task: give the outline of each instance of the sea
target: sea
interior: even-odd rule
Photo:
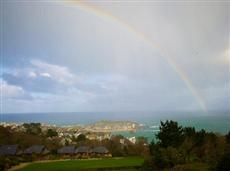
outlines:
[[[149,142],[155,139],[155,135],[159,130],[160,121],[171,120],[177,121],[180,125],[184,126],[188,126],[195,127],[197,131],[203,129],[207,131],[211,131],[220,134],[227,134],[230,130],[230,111],[211,111],[207,112],[201,111],[147,111],[130,111],[126,112],[72,112],[38,113],[0,113],[0,122],[15,123],[25,123],[36,122],[50,124],[60,126],[83,125],[90,124],[99,121],[103,120],[118,121],[133,121],[143,125],[143,129],[138,130],[134,132],[113,132],[112,134],[116,135],[120,134],[128,138],[133,137],[138,137],[142,136],[147,138]]]

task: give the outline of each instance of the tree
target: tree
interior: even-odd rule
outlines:
[[[137,156],[138,155],[146,156],[149,155],[149,151],[148,142],[147,138],[143,137],[137,137],[137,141],[134,145]]]
[[[182,127],[177,124],[179,123],[169,120],[171,121],[166,120],[168,121],[164,122],[161,121],[160,127],[160,131],[156,134],[156,136],[159,141],[160,146],[162,147],[166,147],[170,146],[173,147],[177,147],[181,145],[184,139],[183,133],[183,129]]]
[[[41,130],[42,132],[41,128],[41,124],[39,123],[24,123],[23,125],[26,130],[26,133],[30,134],[37,135],[41,134]]]
[[[77,138],[76,141],[77,142],[85,141],[86,140],[86,136],[84,134],[80,134],[80,136],[79,134]]]
[[[183,133],[185,137],[189,137],[190,138],[195,137],[193,136],[197,133],[196,132],[194,127],[184,127],[183,129]]]
[[[229,145],[230,143],[230,130],[227,135],[226,133],[225,139],[226,137],[226,141]]]
[[[48,137],[53,137],[58,136],[58,134],[55,130],[51,129],[48,129],[46,135]]]
[[[151,158],[147,160],[144,166],[144,170],[157,170],[165,168],[172,168],[172,170],[184,170],[183,167],[187,170],[193,170],[192,164],[196,162],[200,162],[205,164],[211,169],[218,171],[225,171],[230,170],[230,163],[229,165],[230,157],[230,132],[224,136],[216,134],[212,132],[207,132],[203,130],[196,131],[194,127],[184,127],[178,126],[177,122],[167,120],[166,122],[161,122],[160,129],[159,133],[155,135],[159,141],[155,144],[153,140],[149,146]]]
[[[157,152],[156,151],[159,145],[155,143],[155,142],[153,139],[149,145],[149,150],[151,155],[155,155],[153,154]]]

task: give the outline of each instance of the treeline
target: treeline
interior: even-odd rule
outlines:
[[[166,122],[160,122],[160,131],[156,135],[157,142],[152,141],[149,147],[151,156],[145,163],[143,167],[143,171],[162,170],[172,170],[178,171],[182,170],[197,171],[203,171],[207,170],[214,171],[230,171],[230,132],[224,136],[215,134],[212,132],[207,132],[204,130],[196,131],[194,127],[184,127],[180,126],[177,122],[167,120]]]
[[[49,132],[51,131],[47,130],[46,132],[42,132],[40,123],[32,123],[30,124],[25,124],[23,125],[25,129],[24,131],[20,131],[6,127],[0,126],[0,145],[14,144],[18,144],[22,149],[30,146],[39,144],[44,145],[48,148],[52,150],[60,147],[60,138],[58,137],[57,136],[52,137]],[[56,131],[52,130],[51,132],[55,132],[56,135],[57,135]]]

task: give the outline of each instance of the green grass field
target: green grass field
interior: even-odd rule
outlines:
[[[85,160],[74,160],[60,161],[50,162],[38,163],[34,163],[30,164],[23,168],[18,170],[19,171],[69,171],[88,170],[92,169],[93,170],[95,169],[110,168],[114,170],[124,171],[128,171],[135,170],[134,166],[135,167],[138,167],[142,165],[144,161],[144,159],[140,157],[127,157],[123,158],[115,158],[105,159]]]

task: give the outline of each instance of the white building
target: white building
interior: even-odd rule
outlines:
[[[136,137],[132,137],[128,138],[128,140],[134,144],[136,143]]]

